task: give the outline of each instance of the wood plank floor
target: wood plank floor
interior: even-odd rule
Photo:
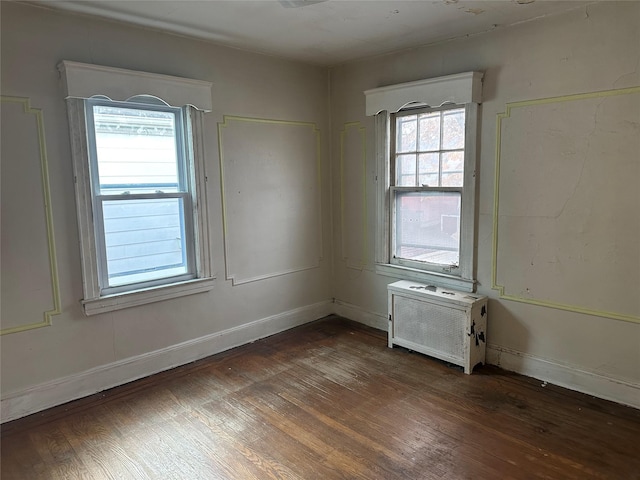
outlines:
[[[490,367],[477,367],[472,376],[463,375],[462,370],[400,348],[386,348],[386,334],[333,316],[251,344],[22,419],[2,425],[1,480],[62,479],[379,479],[640,479],[640,411],[577,393]]]

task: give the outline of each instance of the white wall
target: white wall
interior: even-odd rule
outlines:
[[[58,270],[57,279],[51,277],[41,180],[36,113],[25,112],[22,104],[3,101],[2,198],[2,328],[27,326],[43,322],[43,311],[55,310],[55,286],[59,286],[60,314],[51,316],[52,325],[1,336],[2,419],[7,420],[225,349],[327,315],[331,310],[331,252],[329,190],[327,70],[162,33],[24,5],[2,2],[2,96],[29,98],[31,108],[42,110],[49,177],[53,232],[52,243]],[[214,269],[217,279],[215,288],[210,292],[89,317],[84,316],[79,301],[83,294],[67,116],[56,65],[61,59],[212,81],[214,111],[205,115],[205,146]],[[233,261],[227,266],[224,248],[218,129],[224,115],[286,122],[227,121],[222,131],[227,141],[223,155],[229,188],[243,186],[242,201],[228,199],[227,226],[233,237],[226,247]],[[265,189],[257,200],[248,179],[254,180],[266,170],[277,173],[276,196]],[[266,132],[280,135],[281,142],[265,146],[258,141]],[[303,217],[306,225],[303,230],[292,229],[291,220]],[[251,215],[262,217],[261,232],[252,228]],[[265,236],[270,217],[279,230]],[[245,257],[252,260],[248,265],[237,265]],[[231,282],[234,275],[250,282]],[[292,136],[299,140],[292,147],[287,140]],[[294,179],[287,168],[295,166]],[[288,190],[283,178],[294,184]],[[281,264],[292,273],[282,274]],[[321,178],[316,178],[319,161]],[[320,135],[319,157],[316,139]]]
[[[365,116],[365,89],[468,71],[484,71],[479,182],[478,291],[489,296],[488,359],[492,363],[562,385],[640,407],[640,225],[638,220],[640,167],[640,93],[637,89],[615,97],[587,96],[513,108],[510,117],[502,120],[500,185],[496,188],[497,117],[509,103],[639,86],[640,5],[633,2],[606,2],[570,12],[471,37],[350,63],[331,69],[331,99],[333,138],[332,158],[334,191],[335,294],[339,312],[384,329],[386,322],[386,284],[396,280],[376,274],[373,266],[376,196],[373,118]],[[508,300],[492,287],[494,198],[497,190],[500,194],[498,231],[497,284],[505,286],[503,294],[526,302]],[[363,135],[366,139],[365,159],[358,145]],[[538,304],[563,305],[567,310]]]
[[[364,89],[471,70],[485,71],[479,188],[478,291],[491,297],[488,336],[490,362],[573,388],[640,407],[640,324],[502,299],[491,287],[494,185],[496,154],[496,117],[511,102],[638,86],[639,4],[611,2],[477,36],[330,68],[331,91],[329,112],[327,70],[162,33],[24,5],[2,2],[1,95],[29,98],[31,107],[42,111],[49,178],[53,233],[47,242],[45,195],[42,188],[36,113],[24,111],[21,103],[2,102],[3,128],[2,167],[2,325],[26,325],[42,323],[44,311],[55,310],[55,285],[59,290],[60,313],[51,317],[53,325],[0,336],[1,359],[2,421],[11,419],[228,348],[335,311],[348,317],[385,328],[387,283],[396,280],[373,273],[375,174],[372,119],[364,116]],[[82,283],[67,121],[56,65],[64,59],[213,81],[214,111],[205,117],[209,207],[216,286],[212,292],[85,318],[81,309]],[[251,136],[251,128],[224,115],[288,121],[287,128],[315,136],[311,123],[320,133],[321,186],[318,213],[310,220],[305,212],[293,211],[294,218],[306,218],[303,239],[320,231],[321,242],[295,249],[295,257],[282,257],[282,234],[268,237],[272,248],[292,273],[279,274],[271,260],[255,263],[257,252],[244,238],[252,236],[246,202],[226,202],[239,216],[228,215],[229,234],[238,241],[224,248],[218,126],[234,148],[223,151],[223,161],[233,163],[233,174],[224,185],[243,185],[241,174],[256,168],[261,146],[241,143],[242,136]],[[277,154],[280,166],[300,156],[306,177],[317,157],[309,139]],[[636,300],[640,297],[631,269],[616,279],[593,272],[593,282],[610,282]],[[616,236],[639,239],[639,232],[620,222],[615,224]],[[504,260],[498,271],[509,287],[518,276]],[[615,205],[638,202],[632,192],[616,190]],[[268,207],[279,212],[288,208],[280,196],[270,196]],[[57,280],[51,278],[48,250],[50,244],[58,265]],[[299,204],[315,204],[309,192],[296,188]],[[583,298],[590,310],[605,305],[600,301]],[[254,138],[270,134],[274,123],[267,123]],[[565,283],[552,276],[563,300]],[[635,146],[631,137],[622,141],[627,152]],[[503,128],[519,132],[515,118]],[[593,105],[586,103],[578,111],[593,114]],[[521,161],[511,153],[502,159],[504,163]],[[527,252],[528,245],[517,244],[515,254]],[[600,197],[611,199],[612,185]],[[240,158],[254,152],[246,166]],[[565,236],[558,246],[567,247],[570,239]],[[629,179],[638,170],[631,161]],[[242,263],[244,251],[254,263]],[[629,300],[624,308],[633,310],[637,306]],[[514,152],[513,144],[504,144],[505,151]],[[558,133],[582,134],[569,128]],[[531,272],[539,283],[540,271]],[[629,182],[618,174],[616,182]],[[20,199],[8,195],[22,191]]]

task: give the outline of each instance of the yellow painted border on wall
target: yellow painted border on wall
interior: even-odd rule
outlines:
[[[509,118],[513,109],[531,106],[549,104],[633,94],[640,93],[640,86],[634,87],[571,95],[508,103],[504,112],[497,115],[496,136],[496,156],[494,190],[493,229],[492,289],[497,290],[500,298],[534,305],[554,308],[584,314],[632,322],[640,323],[640,317],[633,315],[622,314],[614,312],[595,310],[578,306],[505,294],[505,286],[497,284],[498,254],[498,236],[500,180],[501,145],[501,129],[503,120]]]
[[[367,225],[367,199],[366,176],[366,130],[359,121],[345,123],[340,133],[340,203],[341,225],[341,240],[342,258],[348,268],[361,270],[366,266],[368,256]],[[345,239],[345,217],[344,213],[345,203],[345,190],[344,167],[345,160],[344,155],[344,143],[348,130],[356,128],[361,137],[361,154],[362,176],[361,180],[363,191],[363,196],[362,201],[363,209],[362,213],[363,217],[361,226],[363,238],[362,245],[362,260],[358,263],[354,263],[348,258],[344,243]]]
[[[30,99],[22,97],[0,96],[0,102],[7,103],[16,103],[22,105],[25,114],[31,114],[35,116],[37,128],[40,153],[41,179],[46,225],[50,273],[50,280],[52,292],[53,304],[53,309],[43,312],[43,321],[13,327],[0,330],[0,335],[15,333],[52,325],[51,317],[61,313],[61,305],[59,284],[52,211],[49,178],[48,162],[46,152],[46,146],[43,117],[41,109],[32,108],[30,104]]]
[[[321,143],[320,130],[316,123],[310,122],[279,120],[259,118],[228,115],[223,115],[223,122],[218,122],[218,145],[220,169],[220,179],[223,233],[223,239],[225,260],[225,276],[226,280],[231,280],[234,286],[288,274],[313,268],[317,268],[319,265],[273,273],[239,281],[229,272],[228,259],[228,229],[224,181],[224,151],[222,134],[224,128],[228,127],[230,121],[295,126],[302,126],[311,128],[316,137],[316,170],[319,200],[319,230],[320,234],[319,243],[319,262],[323,260],[324,250],[322,238],[322,174],[321,151]]]

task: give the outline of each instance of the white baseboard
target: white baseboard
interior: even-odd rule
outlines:
[[[358,306],[345,302],[336,299],[334,305],[334,313],[338,315],[374,328],[386,331],[388,330],[388,318],[387,316],[365,310]]]
[[[607,400],[634,407],[640,409],[640,384],[630,382],[626,380],[609,377],[593,372],[587,371],[575,366],[564,364],[554,360],[545,359],[497,345],[487,344],[486,359],[488,364],[495,365],[503,369],[535,378],[539,380]]]
[[[626,380],[609,377],[593,372],[587,371],[576,366],[564,364],[560,362],[538,357],[501,346],[489,344],[486,351],[486,363],[552,384],[607,400],[637,408],[640,408],[640,385]],[[367,311],[358,306],[335,299],[334,310],[336,314],[363,324],[386,331],[388,327],[388,321],[386,316]]]
[[[283,331],[330,315],[334,310],[332,301],[328,300],[268,317],[226,330],[165,348],[122,360],[4,395],[0,401],[0,423],[10,421],[138,379],[185,364]]]
[[[188,363],[245,344],[324,317],[332,313],[384,331],[388,328],[387,316],[365,310],[358,306],[338,300],[334,303],[329,300],[268,317],[236,327],[158,350],[122,360],[4,395],[0,401],[0,423],[10,421],[138,379]],[[555,361],[545,359],[497,345],[488,344],[487,349],[487,363],[550,383],[640,409],[640,385],[625,380],[608,377]]]

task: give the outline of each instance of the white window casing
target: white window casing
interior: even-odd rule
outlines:
[[[62,76],[65,98],[75,98],[86,99],[98,95],[105,96],[114,101],[125,101],[135,96],[142,95],[151,95],[161,99],[169,105],[179,107],[190,105],[204,112],[210,112],[212,108],[211,83],[204,81],[166,75],[74,62],[64,60],[57,66]]]
[[[366,101],[366,116],[375,115],[383,111],[394,113],[412,103],[419,103],[426,106],[435,107],[448,103],[462,105],[470,103],[481,104],[483,72],[468,72],[457,74],[376,88],[365,91]]]
[[[375,115],[375,146],[377,170],[376,207],[377,213],[375,259],[377,273],[392,277],[415,280],[470,292],[475,290],[476,250],[476,197],[478,142],[479,105],[482,100],[482,72],[468,72],[453,75],[377,88],[365,91],[367,116]],[[464,186],[462,196],[460,252],[459,268],[451,274],[404,266],[391,263],[392,198],[390,198],[392,189],[390,121],[391,115],[407,107],[438,107],[451,103],[465,108],[465,137]]]
[[[210,250],[203,140],[203,114],[212,108],[211,83],[198,80],[64,61],[58,66],[63,82],[69,121],[81,256],[84,297],[81,302],[87,315],[101,313],[206,291],[213,288],[214,280]],[[195,263],[195,274],[193,279],[110,294],[104,294],[100,282],[100,273],[96,233],[93,219],[95,215],[90,172],[85,100],[97,96],[123,102],[140,95],[156,97],[171,106],[182,108],[186,127],[184,141],[186,145],[189,180],[192,189],[190,219],[194,227],[193,247]]]

